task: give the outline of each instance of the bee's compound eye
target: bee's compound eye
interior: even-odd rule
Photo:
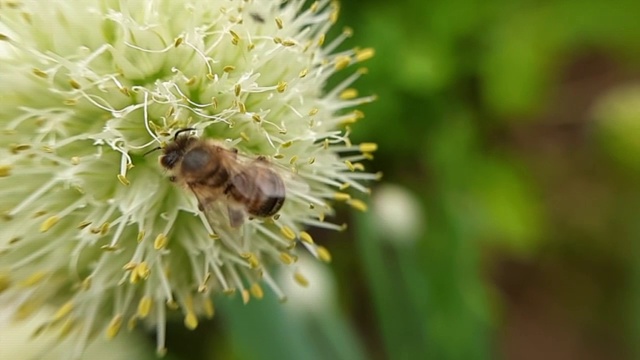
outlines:
[[[178,161],[180,157],[178,153],[174,152],[170,152],[160,157],[160,164],[164,167],[168,169],[172,169],[176,164]]]
[[[206,149],[200,148],[195,148],[190,151],[184,155],[181,166],[183,171],[191,172],[193,171],[197,171],[203,168],[213,160],[210,154]]]

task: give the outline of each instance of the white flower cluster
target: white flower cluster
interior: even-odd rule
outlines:
[[[280,263],[302,286],[307,282],[295,263],[301,248],[323,261],[331,260],[327,249],[316,244],[305,228],[313,226],[339,230],[344,227],[324,220],[332,214],[331,201],[344,201],[362,211],[366,204],[344,192],[347,187],[367,193],[363,182],[380,176],[364,172],[361,161],[371,158],[375,143],[351,144],[348,125],[363,116],[354,107],[374,99],[360,96],[350,85],[365,71],[358,69],[332,89],[325,89],[332,74],[372,57],[372,49],[336,50],[351,31],[347,30],[330,42],[324,38],[338,15],[337,3],[321,0],[305,8],[303,0],[159,0],[137,1],[97,0],[68,1],[0,0],[0,229],[0,300],[18,304],[17,317],[25,317],[48,303],[58,304],[58,310],[39,330],[56,331],[73,338],[79,355],[96,332],[114,338],[123,326],[134,327],[141,320],[156,327],[158,352],[164,352],[166,318],[173,312],[183,315],[185,326],[195,329],[201,316],[214,316],[212,295],[239,293],[243,301],[262,297],[264,283],[280,298],[286,297],[272,277],[274,263]],[[290,175],[283,177],[288,188],[283,208],[272,218],[246,220],[239,229],[208,220],[199,209],[194,193],[169,181],[166,171],[157,163],[158,153],[144,153],[172,142],[175,132],[191,127],[199,137],[218,140],[248,158],[261,156]]]

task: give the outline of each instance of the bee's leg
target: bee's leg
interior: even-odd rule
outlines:
[[[256,160],[260,162],[267,162],[267,158],[265,156],[261,155],[257,157]]]

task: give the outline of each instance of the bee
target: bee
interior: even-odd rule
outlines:
[[[188,133],[196,129],[186,128],[176,132],[173,140],[162,149],[162,154],[159,158],[159,164],[171,173],[169,180],[189,188],[194,194],[198,202],[198,209],[208,215],[215,201],[222,200],[226,201],[230,225],[238,228],[243,222],[246,213],[254,217],[263,218],[274,216],[282,207],[286,199],[284,179],[271,167],[264,155],[253,159],[247,159],[240,155],[236,149],[228,149],[212,140],[199,138]]]

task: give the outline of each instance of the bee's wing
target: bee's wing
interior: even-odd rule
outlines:
[[[244,208],[231,205],[232,204],[227,204],[227,210],[229,218],[229,222],[230,224],[233,228],[237,228],[241,226],[244,222],[245,218],[245,212]]]
[[[223,225],[226,220],[219,204],[222,193],[219,190],[208,187],[195,184],[188,184],[188,186],[195,196],[198,203],[198,208],[204,215],[208,223],[214,230]]]

